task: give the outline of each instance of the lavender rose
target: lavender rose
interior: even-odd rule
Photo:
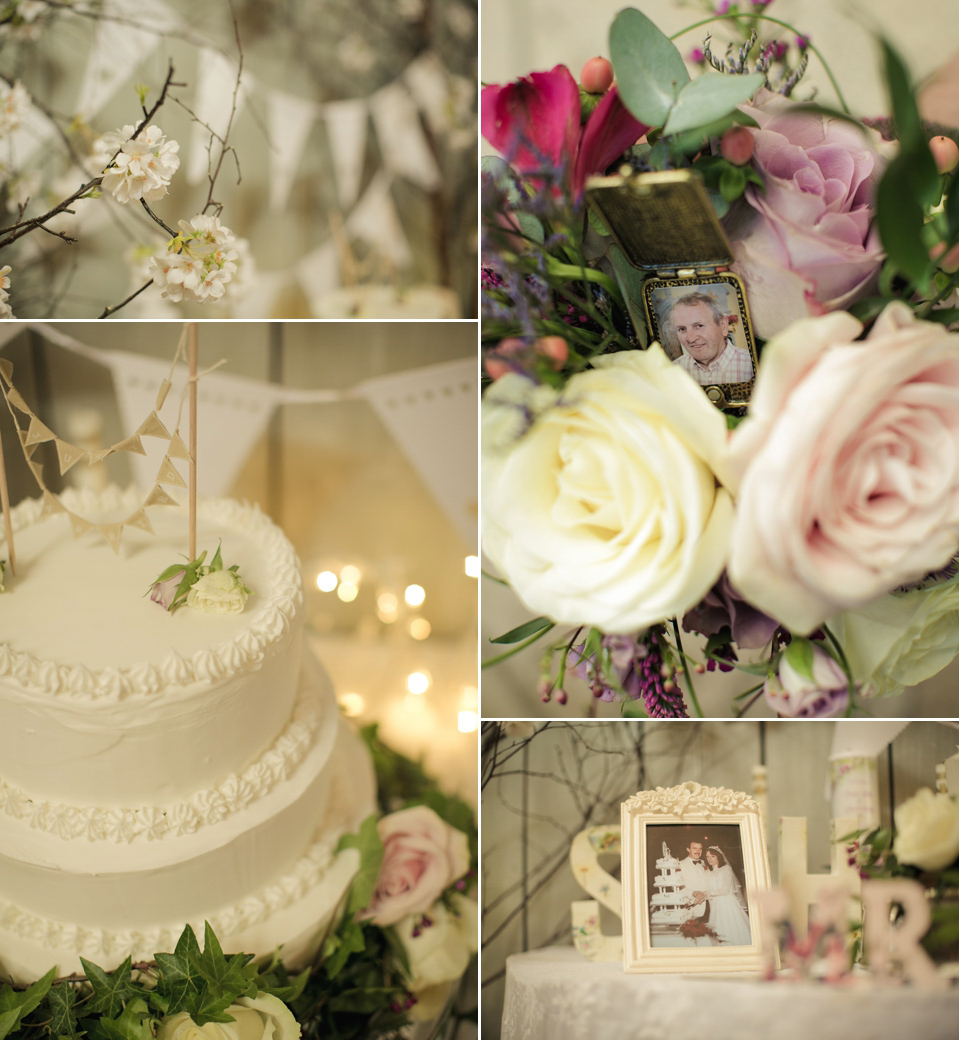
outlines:
[[[153,585],[150,596],[151,601],[159,604],[168,611],[185,573],[185,568],[182,568],[170,577],[162,581],[158,581]]]
[[[887,158],[894,152],[894,146],[885,142],[873,131],[864,132],[850,123],[820,115],[794,112],[795,102],[761,89],[753,106],[743,106],[743,111],[757,120],[758,128],[752,130],[755,145],[753,164],[763,178],[765,191],[749,186],[742,201],[724,221],[736,261],[732,268],[745,282],[749,307],[757,334],[766,340],[800,318],[840,309],[871,292],[884,257],[873,217],[874,193]]]
[[[764,695],[767,702],[781,717],[831,717],[847,709],[849,702],[849,690],[847,677],[837,662],[819,646],[805,639],[795,637],[781,658],[777,676],[768,676],[764,688]]]
[[[889,304],[864,341],[854,342],[863,326],[846,312],[800,321],[767,344],[746,420],[733,432],[729,458],[740,481],[728,569],[730,580],[745,598],[797,634],[807,634],[833,615],[868,603],[889,590],[940,568],[954,557],[959,539],[959,336],[934,323],[916,320],[904,304]]]
[[[394,924],[408,915],[427,912],[445,889],[469,870],[469,849],[466,835],[445,823],[434,811],[424,806],[417,806],[385,816],[378,821],[377,828],[384,845],[384,854],[371,903],[362,916],[382,927]]]

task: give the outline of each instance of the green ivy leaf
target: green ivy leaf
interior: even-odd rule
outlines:
[[[60,982],[53,986],[47,994],[45,1007],[49,1018],[49,1031],[52,1037],[72,1039],[78,1037],[77,1026],[77,1018],[73,1009],[77,998],[76,990],[66,982]]]
[[[93,989],[93,996],[83,1009],[86,1014],[98,1012],[109,1018],[116,1017],[127,1002],[140,997],[140,991],[131,978],[132,960],[129,955],[121,965],[112,972],[108,973],[98,966],[81,957],[81,963]]]
[[[536,633],[553,626],[553,622],[545,617],[538,617],[523,624],[498,637],[492,638],[488,641],[495,644],[510,644],[520,642]]]
[[[691,80],[679,50],[646,16],[636,9],[628,8],[618,13],[611,26],[609,35],[611,60],[620,97],[626,107],[637,119],[651,127],[663,126],[682,87]]]
[[[192,964],[200,960],[200,948],[191,926],[187,925],[181,935],[173,953],[156,953],[155,958],[158,964],[159,974],[157,989],[151,997],[151,1002],[165,1013],[172,1015],[196,1006],[196,1002],[199,998],[200,986]]]
[[[49,991],[55,976],[55,968],[51,968],[45,975],[23,991],[14,990],[10,985],[3,985],[0,989],[0,1038],[16,1031],[22,1018],[37,1008]]]
[[[118,1017],[102,1017],[98,1019],[84,1019],[83,1024],[92,1040],[152,1040],[153,1035],[149,1023],[150,1013],[146,1003],[141,997],[130,1001]]]
[[[363,951],[366,945],[362,926],[353,919],[345,919],[338,933],[328,937],[324,946],[324,968],[329,979],[335,978],[343,969],[351,954]]]
[[[383,846],[376,824],[376,816],[372,814],[363,821],[357,834],[343,835],[338,843],[337,851],[347,848],[356,848],[360,854],[360,866],[351,886],[346,910],[349,917],[367,907],[372,899],[383,855]]]
[[[749,100],[764,81],[764,74],[731,75],[710,71],[683,85],[666,119],[663,133],[669,135],[682,133],[706,126],[726,117],[740,104]]]

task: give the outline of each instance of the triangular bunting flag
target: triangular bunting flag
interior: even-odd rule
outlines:
[[[57,438],[55,442],[57,450],[61,475],[65,474],[69,469],[84,457],[88,455],[87,452],[75,446]]]
[[[81,517],[65,509],[70,520],[74,539],[78,538],[93,527],[93,524]]]
[[[166,456],[160,466],[157,477],[157,482],[186,488],[188,486],[173,464],[168,456]]]
[[[155,408],[157,412],[162,408],[172,384],[169,379],[164,379],[158,391]]]
[[[168,458],[178,458],[183,460],[190,461],[190,454],[184,443],[178,433],[174,432],[171,437],[170,442],[170,447],[167,453]]]
[[[127,518],[123,523],[126,526],[130,526],[139,528],[153,534],[154,530],[146,513],[142,507]]]
[[[392,200],[389,178],[381,171],[376,174],[362,197],[347,219],[346,226],[351,233],[374,246],[379,254],[391,260],[400,268],[405,268],[411,261],[410,250]]]
[[[101,533],[115,553],[119,552],[120,541],[122,533],[123,525],[122,521],[117,523],[97,525],[97,529]]]
[[[218,51],[207,48],[199,48],[198,79],[195,90],[193,107],[194,119],[191,144],[186,153],[185,169],[187,184],[199,184],[208,174],[210,131],[221,138],[225,136],[231,120],[242,110],[250,79],[245,71],[237,91],[238,65]]]
[[[404,85],[396,80],[370,97],[370,107],[384,164],[389,172],[409,179],[427,191],[437,189],[441,183],[441,175],[422,129],[418,109]]]
[[[147,436],[160,438],[169,440],[171,436],[165,427],[155,411],[141,424],[137,432],[137,436]]]
[[[91,465],[101,462],[107,457],[115,453],[116,448],[112,447],[102,449],[89,453],[89,460]]]
[[[47,490],[44,490],[42,498],[43,504],[41,511],[41,518],[49,516],[58,513],[66,512],[65,507],[62,506],[57,497]]]
[[[266,125],[270,141],[270,206],[275,212],[285,209],[307,139],[320,110],[316,102],[277,91],[270,91],[267,95],[269,114]]]
[[[146,456],[146,452],[143,447],[138,435],[135,434],[122,441],[113,446],[115,451],[128,451]]]
[[[19,392],[11,386],[7,394],[7,399],[12,405],[23,413],[30,414],[30,409],[27,405]]]
[[[27,446],[55,439],[55,434],[47,427],[33,414],[30,424],[26,439],[23,443]]]
[[[42,464],[28,459],[27,461],[29,467],[33,473],[41,489],[46,490],[45,484],[43,480]]]
[[[341,209],[348,210],[356,200],[360,188],[367,137],[368,106],[366,99],[351,99],[343,101],[331,102],[323,105],[323,116],[326,124]]]
[[[177,500],[168,494],[157,484],[150,493],[144,503],[144,507],[159,505],[178,505]]]
[[[28,445],[25,443],[28,435],[27,431],[18,429],[18,433],[25,456],[28,461],[36,450],[38,445],[36,443]]]
[[[13,364],[8,359],[0,359],[0,372],[7,381],[8,383],[12,383]]]

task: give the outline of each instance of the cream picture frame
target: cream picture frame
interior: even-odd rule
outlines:
[[[638,792],[621,805],[623,920],[623,963],[625,972],[662,973],[761,971],[764,967],[763,938],[766,933],[758,894],[770,888],[770,874],[758,803],[746,793],[687,781],[679,786]],[[691,879],[704,888],[693,890],[682,881]]]

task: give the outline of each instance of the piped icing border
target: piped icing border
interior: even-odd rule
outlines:
[[[174,650],[157,666],[145,662],[125,668],[107,667],[95,670],[82,665],[58,665],[0,643],[0,677],[15,681],[27,691],[69,697],[115,701],[134,696],[155,696],[196,682],[211,683],[258,663],[290,628],[302,596],[299,563],[292,546],[281,530],[255,506],[226,499],[206,499],[199,501],[199,513],[207,522],[241,531],[257,543],[275,580],[272,598],[252,619],[248,629],[232,640],[217,647],[198,651],[186,659]],[[62,496],[72,509],[89,514],[127,508],[136,497],[135,486],[123,491],[113,486],[101,492],[84,489],[68,489]],[[43,499],[30,499],[18,504],[11,512],[15,532],[38,522],[43,512]]]
[[[158,840],[170,835],[193,833],[202,826],[219,823],[231,814],[245,809],[292,775],[312,746],[323,715],[316,697],[304,689],[300,694],[290,721],[270,748],[239,775],[232,773],[214,787],[200,790],[187,801],[165,806],[145,806],[138,808],[79,806],[33,798],[24,790],[0,778],[0,808],[8,815],[24,821],[27,825],[56,835],[65,841],[85,837],[90,841],[131,842],[135,839]]]
[[[19,938],[37,943],[54,951],[68,951],[91,959],[104,956],[132,956],[136,959],[150,959],[157,951],[172,950],[187,922],[173,927],[159,927],[141,930],[109,931],[60,922],[31,913],[6,900],[0,899],[0,927]],[[236,932],[259,923],[303,897],[319,883],[336,858],[334,850],[341,831],[314,842],[289,871],[257,892],[207,918],[221,940]]]
[[[326,818],[315,833],[314,841],[302,856],[281,876],[240,901],[206,917],[222,942],[231,935],[260,923],[304,897],[319,884],[338,856],[335,850],[341,835],[350,825],[346,809],[352,789],[341,768],[334,777]],[[56,921],[27,911],[0,897],[0,927],[18,938],[34,942],[51,950],[78,954],[90,959],[106,956],[123,958],[129,954],[136,959],[149,959],[158,951],[171,950],[188,922],[139,930],[109,931]]]

